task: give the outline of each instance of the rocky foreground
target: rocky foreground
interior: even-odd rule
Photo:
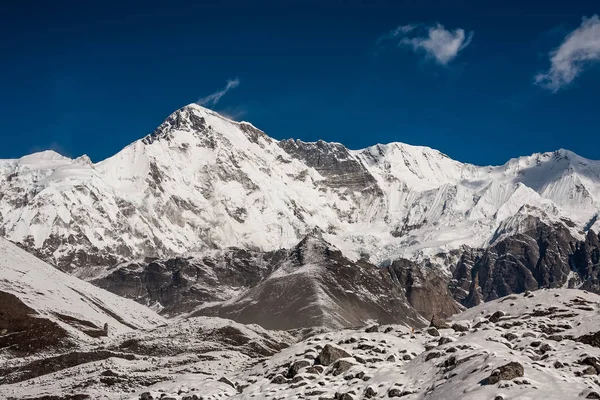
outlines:
[[[97,344],[75,352],[56,354],[39,354],[26,358],[13,359],[0,369],[0,397],[10,399],[175,399],[179,400],[212,399],[381,399],[396,398],[404,400],[425,399],[600,399],[600,296],[583,291],[568,289],[555,289],[510,296],[472,308],[446,321],[434,318],[430,327],[415,330],[408,326],[374,324],[366,327],[333,331],[323,330],[268,331],[253,325],[244,325],[217,318],[191,318],[147,331],[135,331],[109,338],[99,338]]]

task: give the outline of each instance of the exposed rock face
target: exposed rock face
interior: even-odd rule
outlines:
[[[587,234],[585,241],[577,243],[575,251],[571,258],[571,262],[575,271],[580,276],[570,279],[568,283],[569,287],[577,286],[578,280],[583,282],[581,289],[588,290],[596,293],[600,293],[600,236],[590,230]]]
[[[403,293],[403,288],[391,278],[387,271],[365,262],[353,262],[344,257],[341,252],[316,234],[308,236],[286,255],[268,277],[232,301],[216,306],[199,309],[192,315],[214,315],[235,320],[244,323],[256,323],[268,329],[289,329],[310,326],[346,327],[363,325],[367,320],[375,319],[382,323],[401,321],[416,327],[423,326],[426,321],[410,306]]]
[[[505,238],[487,249],[465,251],[454,270],[454,280],[452,285],[457,299],[468,307],[514,293],[519,293],[540,288],[574,287],[580,286],[599,293],[598,283],[600,248],[598,235],[589,231],[585,241],[580,242],[573,237],[567,228],[559,224],[549,225],[533,218],[529,222],[529,228],[525,231]],[[469,287],[467,295],[463,297],[463,288]]]
[[[347,148],[341,144],[337,143],[330,143],[320,140],[313,143],[309,143],[291,139],[279,142],[279,146],[284,149],[287,153],[303,162],[309,167],[313,168],[326,178],[326,186],[349,193],[356,192],[368,192],[373,195],[383,197],[383,192],[379,187],[376,180],[372,175],[359,160],[352,156]]]
[[[430,320],[434,315],[441,318],[445,318],[458,312],[461,310],[460,305],[454,301],[452,293],[448,288],[448,277],[444,275],[437,267],[430,265],[422,265],[403,259],[395,260],[388,268],[391,274],[399,283],[402,287],[406,288],[406,296],[410,304],[426,319]]]
[[[24,304],[19,298],[12,294],[0,291],[0,355],[6,352],[15,357],[23,357],[41,352],[74,347],[74,343],[69,338],[68,332],[58,324],[41,316],[34,310]]]
[[[161,312],[168,315],[184,314],[218,316],[246,323],[255,323],[271,329],[288,329],[321,325],[335,327],[359,326],[369,319],[376,319],[383,323],[404,322],[416,327],[424,325],[425,321],[406,299],[402,285],[387,270],[363,261],[353,262],[345,257],[317,231],[306,237],[292,249],[273,252],[262,252],[233,249],[226,251],[215,251],[211,257],[161,260],[123,265],[94,283],[118,294],[148,305],[160,305]]]
[[[190,312],[203,303],[229,300],[233,294],[246,290],[257,285],[269,275],[286,258],[286,251],[270,252],[259,252],[240,249],[230,249],[223,251],[215,251],[203,257],[180,257],[171,259],[129,263],[118,267],[105,276],[91,282],[121,296],[131,298],[141,303],[149,305],[160,304],[161,312],[167,315],[174,315]]]

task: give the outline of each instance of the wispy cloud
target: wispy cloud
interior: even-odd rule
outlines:
[[[223,89],[213,93],[205,97],[199,99],[196,103],[203,106],[206,105],[213,105],[217,104],[224,95],[229,91],[239,86],[240,82],[238,78],[232,80],[228,80],[226,85]]]
[[[433,58],[436,62],[442,65],[446,65],[457,57],[458,53],[469,45],[473,36],[473,32],[466,33],[464,29],[447,30],[440,23],[430,26],[419,24],[401,25],[378,39],[378,43],[388,40],[397,40],[397,46],[410,46],[415,52],[423,51],[427,57]]]
[[[559,47],[550,52],[550,69],[544,73],[538,73],[535,77],[535,83],[553,92],[556,92],[570,83],[582,72],[585,67],[594,62],[600,61],[600,19],[597,14],[589,18],[584,18],[580,26],[566,36]]]
[[[227,107],[224,109],[216,110],[219,114],[229,119],[236,121],[240,121],[240,119],[244,116],[248,114],[248,110],[245,107],[241,106],[238,106],[234,107]]]

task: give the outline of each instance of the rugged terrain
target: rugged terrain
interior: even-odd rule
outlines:
[[[12,399],[218,399],[222,398],[325,399],[401,398],[422,399],[600,398],[599,307],[600,295],[600,163],[564,150],[517,158],[501,166],[476,166],[455,161],[434,149],[395,143],[351,151],[339,143],[275,140],[247,122],[234,122],[200,106],[189,105],[173,113],[152,133],[105,160],[94,164],[86,155],[73,160],[48,150],[13,160],[0,160],[0,237],[0,280],[0,397]]]
[[[599,229],[600,162],[585,159],[565,150],[517,158],[497,167],[480,167],[455,161],[433,149],[397,143],[373,146],[362,150],[349,150],[341,144],[324,142],[276,141],[249,123],[232,121],[193,103],[173,113],[150,135],[131,144],[109,159],[94,164],[86,155],[73,160],[50,151],[29,155],[17,160],[0,160],[0,234],[22,244],[56,266],[85,277],[103,272],[89,269],[147,257],[168,258],[190,252],[236,247],[249,250],[272,251],[292,247],[316,228],[351,260],[362,258],[376,264],[401,257],[418,261],[466,245],[472,248],[488,247],[504,236],[528,229],[531,215],[548,224],[561,224],[575,239],[582,240],[587,231]]]
[[[391,302],[408,303],[427,318],[434,314],[449,315],[459,309],[501,296],[544,287],[579,287],[598,292],[599,246],[600,162],[585,159],[565,150],[511,159],[504,166],[476,166],[455,161],[433,149],[396,143],[352,151],[338,143],[275,140],[248,123],[231,121],[194,103],[173,113],[152,134],[135,142],[108,159],[94,164],[86,155],[73,160],[48,150],[13,160],[0,160],[0,234],[61,269],[168,315],[219,315],[245,322],[268,323],[249,303],[270,300],[260,294],[286,283],[306,292],[278,312],[282,328],[327,320],[333,326],[354,326],[373,305],[390,308],[372,297],[355,300],[362,310],[354,316],[347,310],[338,310],[351,292],[390,291]],[[331,270],[333,261],[362,273],[384,267],[390,274],[366,273],[370,279],[355,286],[340,283],[354,279],[342,269]],[[330,254],[302,248],[301,242],[316,235]],[[312,312],[287,323],[285,316],[304,302]],[[301,259],[309,254],[319,259],[318,277],[307,273],[315,264]],[[260,310],[270,314],[272,305]],[[396,322],[379,313],[376,317]]]
[[[352,329],[332,330],[298,330],[287,332],[267,331],[254,325],[243,325],[217,318],[202,317],[173,321],[167,326],[116,335],[98,342],[86,354],[103,354],[101,359],[88,359],[71,353],[14,360],[2,367],[3,381],[0,385],[0,396],[9,399],[175,399],[179,400],[212,399],[379,399],[398,398],[410,400],[421,399],[600,399],[600,343],[600,297],[585,291],[566,289],[554,289],[510,296],[483,304],[456,315],[450,320],[435,319],[430,327],[415,330],[405,325],[375,325]]]

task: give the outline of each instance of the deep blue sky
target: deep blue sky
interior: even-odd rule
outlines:
[[[49,147],[73,158],[85,153],[97,162],[151,131],[174,110],[222,88],[228,79],[239,78],[240,85],[225,95],[213,108],[249,121],[275,138],[339,141],[353,148],[394,141],[433,147],[458,160],[480,164],[499,164],[514,156],[566,148],[588,158],[600,159],[600,65],[590,65],[567,87],[555,93],[533,84],[535,74],[550,67],[548,52],[560,45],[566,34],[580,26],[582,17],[600,13],[598,0],[538,1],[361,1],[192,2],[115,1],[89,2],[47,2],[22,0],[3,5],[0,16],[0,158],[12,158]],[[448,28],[475,32],[472,41],[446,67],[406,47],[399,48],[390,41],[377,44],[377,39],[399,25],[439,22]]]

